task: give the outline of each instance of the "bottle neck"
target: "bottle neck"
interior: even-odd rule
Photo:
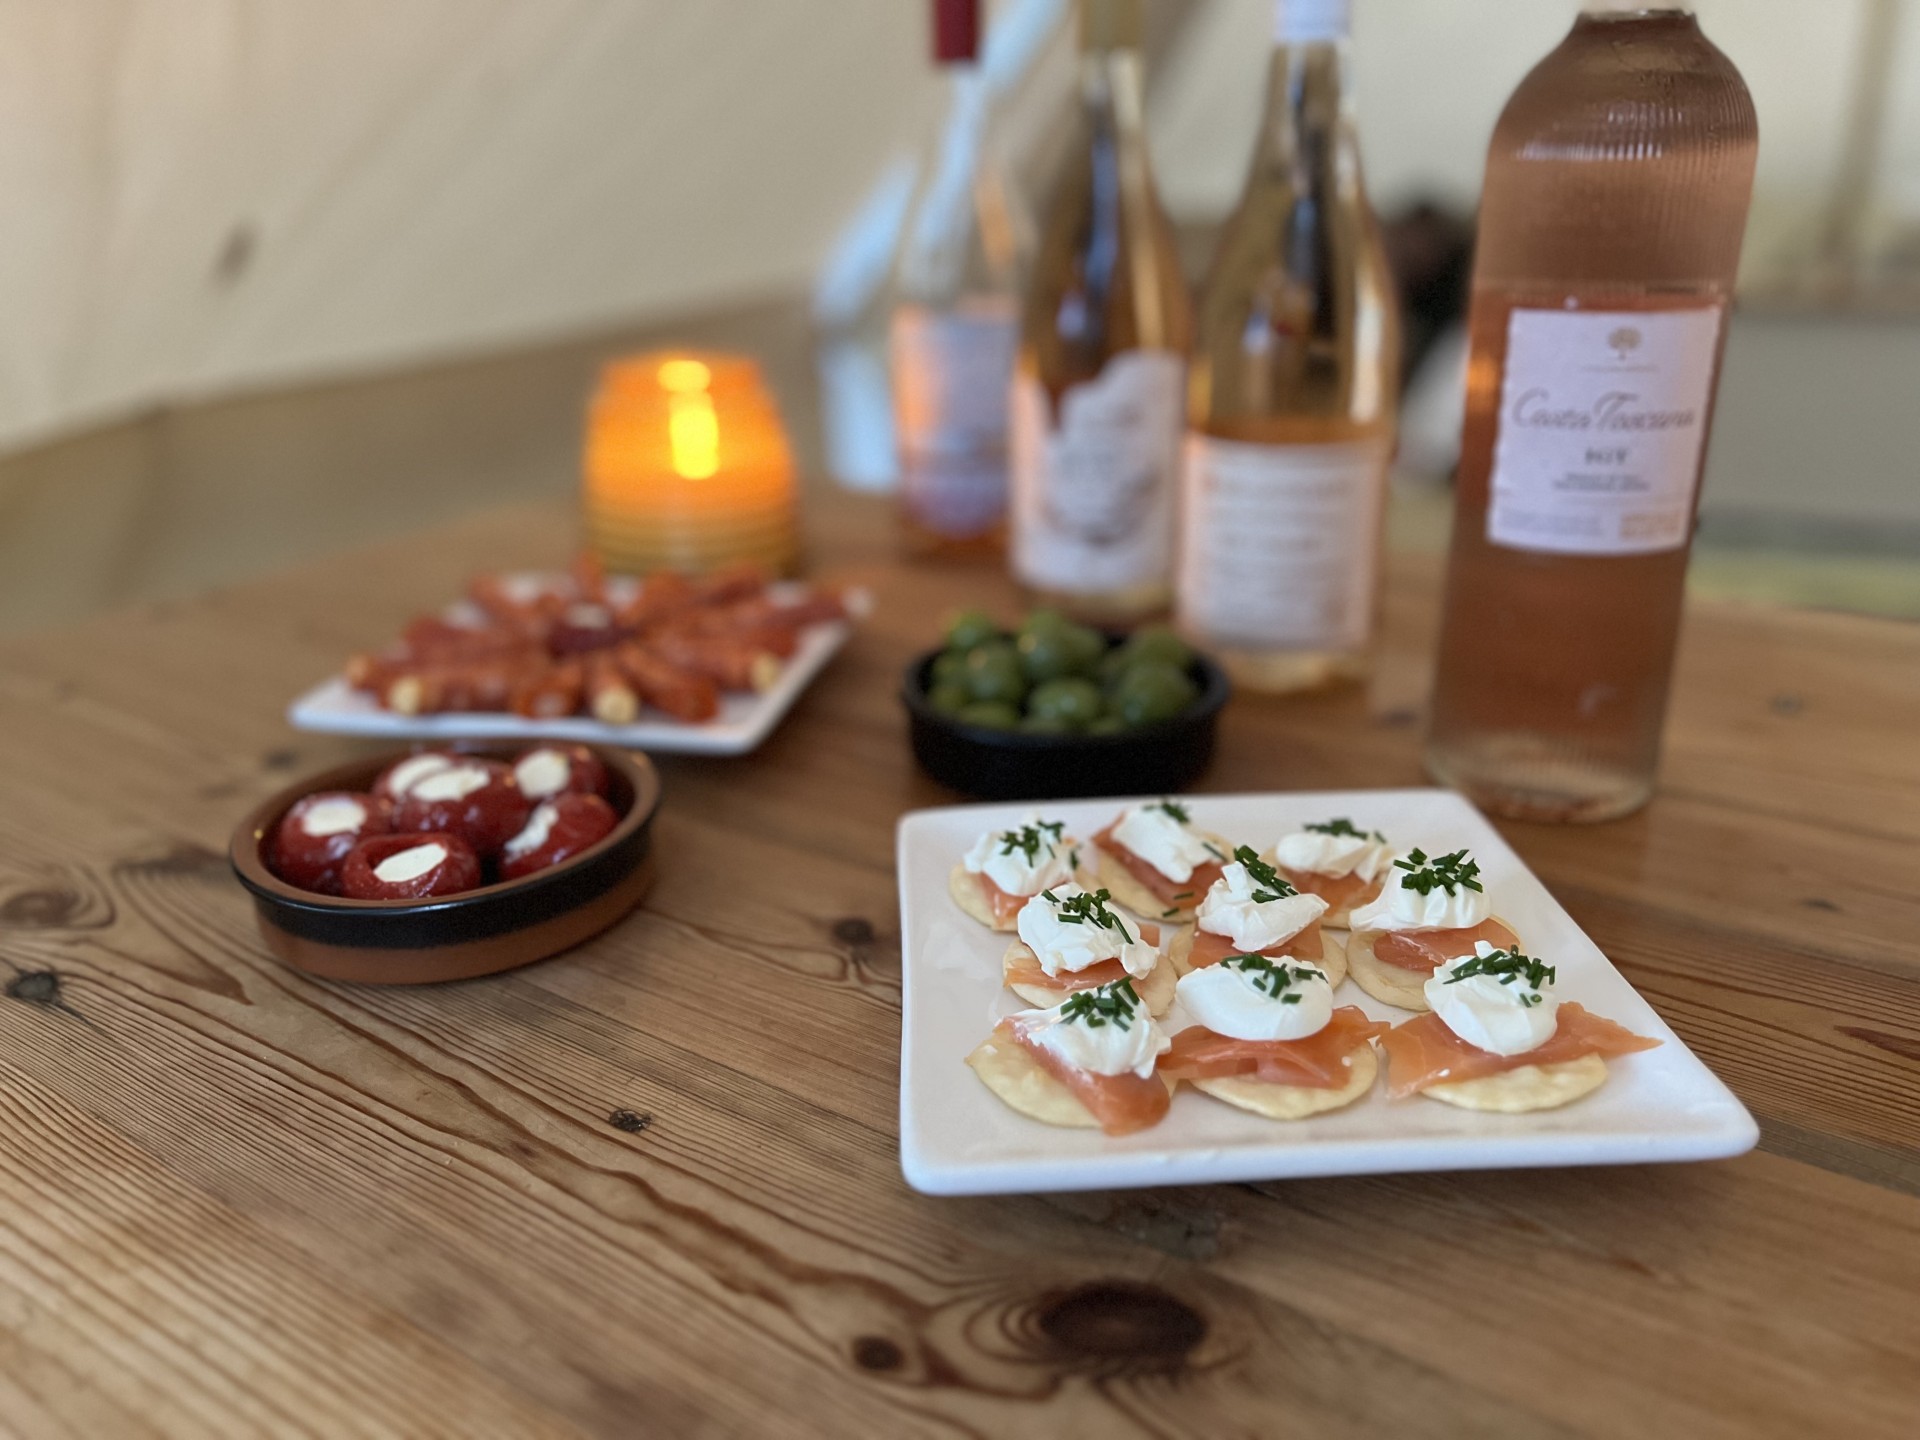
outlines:
[[[1266,104],[1262,120],[1256,165],[1271,166],[1279,164],[1317,169],[1332,160],[1352,119],[1346,48],[1343,37],[1309,41],[1285,40],[1276,43],[1271,56]]]

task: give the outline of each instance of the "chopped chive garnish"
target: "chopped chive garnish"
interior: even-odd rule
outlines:
[[[1471,977],[1483,975],[1495,978],[1504,986],[1522,979],[1531,991],[1538,992],[1544,984],[1555,982],[1557,975],[1557,968],[1526,955],[1516,944],[1512,949],[1491,951],[1485,955],[1477,954],[1464,960],[1452,972],[1444,983],[1452,984]],[[1540,1003],[1540,996],[1536,993],[1529,996],[1523,994],[1521,1004],[1531,1006]]]
[[[1425,896],[1438,887],[1453,895],[1460,887],[1480,893],[1483,888],[1477,879],[1479,868],[1464,849],[1430,860],[1421,849],[1415,848],[1405,857],[1394,861],[1394,866],[1408,873],[1401,881],[1402,888]]]
[[[1275,868],[1262,860],[1250,846],[1242,845],[1236,848],[1233,858],[1245,868],[1256,886],[1252,899],[1257,903],[1266,903],[1295,896],[1300,892],[1280,876]]]
[[[1064,822],[1040,822],[1034,825],[1026,825],[1016,831],[1003,832],[1000,854],[1009,856],[1017,851],[1024,853],[1028,866],[1034,865],[1043,846],[1050,854],[1063,836]]]
[[[1277,962],[1256,953],[1244,953],[1227,957],[1218,963],[1250,975],[1255,989],[1285,1004],[1299,1004],[1302,996],[1290,987],[1325,979],[1321,972],[1296,965],[1291,967],[1284,960]]]
[[[1356,827],[1351,820],[1345,817],[1338,817],[1325,822],[1305,824],[1302,828],[1306,831],[1324,834],[1336,837],[1344,837],[1365,839],[1370,838],[1382,844],[1386,843],[1384,835],[1378,831],[1364,831]]]
[[[1061,1020],[1069,1022],[1082,1021],[1090,1028],[1099,1028],[1111,1022],[1123,1031],[1130,1028],[1139,999],[1128,977],[1109,984],[1075,993],[1060,1007]]]

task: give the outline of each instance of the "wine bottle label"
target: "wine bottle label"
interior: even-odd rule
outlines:
[[[1038,589],[1093,595],[1166,581],[1172,561],[1172,515],[1184,402],[1184,360],[1171,352],[1133,349],[1113,356],[1094,380],[1068,388],[1061,396],[1056,424],[1044,389],[1029,375],[1018,376],[1012,390],[1011,436],[1014,513],[1013,558],[1017,578]]]
[[[1391,450],[1388,441],[1281,445],[1246,443],[1195,434],[1188,436],[1183,470],[1178,605],[1182,625],[1218,643],[1254,648],[1349,651],[1365,646],[1372,614],[1381,511]]]
[[[892,363],[897,429],[901,456],[903,502],[909,514],[926,529],[957,540],[991,531],[1005,513],[1007,502],[1008,398],[1018,339],[1018,310],[1011,299],[971,302],[959,310],[937,311],[918,306],[902,306],[895,311],[892,329]]]
[[[1530,551],[1595,555],[1645,554],[1681,548],[1688,543],[1707,430],[1722,312],[1716,307],[1655,312],[1516,309],[1511,313],[1487,516],[1487,537],[1493,544]]]

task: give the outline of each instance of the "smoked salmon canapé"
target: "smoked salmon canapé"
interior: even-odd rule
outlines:
[[[1105,889],[1089,891],[1074,881],[1042,891],[1023,906],[1016,920],[1018,936],[1003,957],[1003,979],[1007,986],[1032,1005],[1057,1006],[1074,993],[1125,981],[1153,1016],[1164,1013],[1172,1001],[1176,973],[1159,948],[1160,929],[1116,912]]]
[[[1423,1011],[1429,1008],[1425,984],[1441,964],[1455,958],[1471,956],[1480,941],[1501,948],[1519,944],[1518,934],[1492,914],[1491,901],[1481,885],[1479,867],[1465,849],[1433,858],[1417,847],[1394,860],[1378,899],[1353,909],[1346,951],[1350,972],[1361,989],[1379,1001],[1405,1009]]]
[[[1236,954],[1253,954],[1275,959],[1285,956],[1314,962],[1336,988],[1348,974],[1344,945],[1321,928],[1327,904],[1320,896],[1299,892],[1248,846],[1239,846],[1198,907],[1194,927],[1182,930],[1169,945],[1169,958],[1178,975],[1210,966]]]
[[[1095,874],[1088,882],[1106,887],[1116,901],[1142,916],[1155,921],[1182,922],[1191,921],[1203,897],[1230,858],[1232,846],[1222,839],[1194,828],[1188,807],[1170,799],[1132,806],[1092,839]]]
[[[1296,1120],[1348,1106],[1371,1091],[1378,1067],[1372,1041],[1391,1026],[1368,1018],[1357,1006],[1334,1007],[1328,975],[1314,963],[1238,953],[1182,975],[1176,988],[1182,1011],[1197,1023],[1176,1033],[1158,1071],[1169,1082],[1184,1081],[1224,1103],[1276,1120]]]
[[[1020,909],[1043,890],[1079,879],[1085,846],[1067,831],[1064,822],[1047,820],[1032,811],[1011,828],[982,834],[949,874],[949,892],[967,915],[995,931],[1014,932]]]
[[[1117,1137],[1149,1128],[1163,1119],[1170,1105],[1170,1085],[1156,1073],[1156,1064],[1170,1043],[1128,978],[1110,984],[1074,993],[1058,1006],[1021,1012],[1000,1021],[988,1038],[967,1057],[967,1063],[994,1094],[1018,1113],[1047,1124],[1071,1128],[1096,1128]]]
[[[1364,831],[1344,816],[1321,822],[1313,822],[1281,837],[1264,857],[1298,892],[1320,896],[1328,905],[1321,923],[1334,927],[1348,927],[1353,909],[1378,899],[1395,854],[1380,831]]]
[[[1503,1113],[1521,1113],[1565,1106],[1600,1087],[1608,1076],[1607,1060],[1659,1045],[1553,995],[1557,969],[1515,948],[1496,948],[1482,940],[1471,955],[1449,959],[1424,983],[1430,1011],[1392,1028],[1380,1041],[1389,1066],[1389,1095],[1397,1100],[1419,1093],[1465,1109]]]

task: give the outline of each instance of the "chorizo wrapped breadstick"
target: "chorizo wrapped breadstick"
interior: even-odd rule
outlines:
[[[635,641],[621,646],[614,652],[621,670],[648,703],[678,719],[698,723],[712,718],[719,708],[717,685],[710,678],[675,665]]]
[[[387,685],[383,697],[386,708],[403,715],[494,710],[504,710],[529,670],[532,657],[523,656],[514,658],[479,660],[420,666],[398,674]]]
[[[676,572],[657,572],[643,580],[630,601],[617,612],[616,620],[623,625],[638,629],[658,624],[693,610],[701,603],[692,582],[685,576]]]
[[[727,565],[692,580],[692,587],[699,604],[713,606],[758,596],[764,592],[769,582],[766,572],[758,562],[748,560]]]
[[[585,666],[578,658],[568,658],[531,672],[518,684],[509,706],[515,713],[532,718],[559,718],[574,714],[581,708],[585,687]]]
[[[494,623],[512,630],[538,634],[568,603],[567,596],[534,577],[481,575],[470,580],[467,596]]]
[[[584,696],[589,714],[604,723],[622,725],[633,723],[639,712],[640,696],[612,651],[596,651],[584,657]]]
[[[708,678],[725,690],[764,692],[776,684],[782,669],[781,656],[755,643],[751,638],[728,635],[700,635],[670,630],[649,638],[644,648],[673,666]]]

